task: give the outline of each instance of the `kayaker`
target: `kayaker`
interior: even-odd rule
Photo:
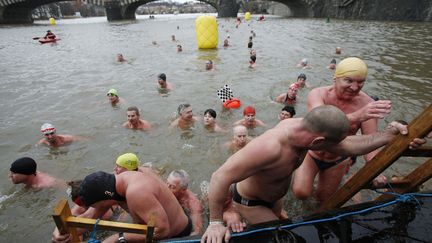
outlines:
[[[55,39],[56,37],[56,35],[49,30],[47,30],[47,32],[44,38],[47,39]]]

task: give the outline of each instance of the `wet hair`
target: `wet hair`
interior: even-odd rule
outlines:
[[[215,110],[211,109],[207,109],[206,111],[205,109],[204,115],[208,114],[214,118],[218,117],[217,116],[217,114]]]
[[[255,55],[251,55],[250,57],[251,61],[256,62],[256,56]]]
[[[336,60],[334,59],[332,59],[330,63],[335,64],[336,64]]]
[[[339,142],[343,140],[347,135],[349,131],[350,125],[348,119],[344,113],[338,108],[334,106],[328,105],[323,105],[313,109],[304,117],[302,121],[306,129],[314,133],[317,133],[329,140],[335,142]]]
[[[306,75],[303,73],[299,74],[299,75],[297,79],[303,78],[305,81],[307,79]]]
[[[185,103],[181,104],[178,106],[178,113],[180,116],[183,111],[185,109],[191,106],[189,105],[191,104]]]
[[[139,116],[140,116],[139,109],[135,106],[130,106],[132,107],[128,107],[127,110],[128,111],[135,111],[136,115]]]
[[[166,81],[166,75],[163,73],[162,73],[158,75],[158,78],[163,80]]]
[[[283,107],[281,111],[285,111],[291,114],[291,117],[294,117],[296,113],[295,110],[295,108],[291,106],[290,106],[286,105],[288,106]]]
[[[252,48],[253,47],[253,43],[254,42],[250,41],[248,43],[248,48]]]
[[[168,176],[168,177],[172,177],[179,178],[180,180],[180,187],[187,190],[189,182],[189,177],[188,173],[184,170],[173,170]]]
[[[68,180],[67,185],[71,187],[70,194],[71,199],[74,201],[79,196],[80,188],[81,184],[83,180],[79,179],[81,180],[77,180],[69,181]]]

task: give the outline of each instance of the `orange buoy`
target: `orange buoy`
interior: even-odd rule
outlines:
[[[242,105],[241,104],[240,100],[236,98],[231,98],[233,99],[226,100],[223,104],[224,107],[227,108],[237,109],[238,108]]]

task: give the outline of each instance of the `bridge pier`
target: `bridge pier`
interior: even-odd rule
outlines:
[[[240,7],[240,5],[235,1],[237,0],[220,0],[219,4],[218,13],[218,17],[237,17],[238,11]]]
[[[31,9],[27,7],[20,7],[15,6],[13,7],[0,7],[0,24],[22,24],[33,23],[33,19],[31,13]]]
[[[128,11],[127,6],[121,6],[119,1],[113,0],[109,1],[105,1],[104,5],[105,7],[107,18],[108,21],[125,20],[134,20],[136,19],[135,12],[131,13],[132,12]]]

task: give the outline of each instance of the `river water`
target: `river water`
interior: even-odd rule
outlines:
[[[200,182],[209,180],[212,172],[229,156],[220,146],[233,135],[207,134],[200,124],[188,134],[168,130],[169,121],[175,116],[178,104],[186,102],[191,104],[195,115],[201,118],[206,108],[214,108],[218,113],[217,121],[224,127],[230,128],[231,124],[242,117],[241,110],[222,112],[221,103],[215,92],[225,84],[229,84],[237,97],[241,99],[243,106],[254,105],[257,110],[257,117],[272,127],[277,123],[277,115],[283,105],[270,102],[275,96],[286,91],[287,87],[302,72],[306,73],[309,84],[313,86],[331,85],[332,72],[325,67],[333,57],[338,61],[345,57],[356,56],[363,58],[369,66],[368,80],[364,88],[367,93],[393,102],[392,112],[380,123],[380,127],[394,119],[411,120],[431,102],[432,98],[432,23],[383,22],[332,20],[328,23],[323,19],[304,19],[269,17],[264,22],[252,21],[235,28],[234,19],[219,19],[219,48],[214,50],[197,50],[194,22],[197,15],[164,15],[151,20],[145,15],[134,21],[108,23],[105,18],[96,18],[61,20],[54,27],[45,22],[37,22],[31,25],[15,26],[0,26],[0,138],[0,161],[0,242],[49,242],[54,224],[50,215],[58,200],[67,196],[64,190],[30,190],[11,183],[8,178],[10,163],[21,156],[32,156],[38,163],[38,169],[65,180],[79,179],[92,172],[99,170],[112,171],[116,157],[125,152],[135,152],[143,162],[152,162],[154,167],[168,171],[181,168],[188,171],[192,178],[191,189],[200,195]],[[125,129],[120,125],[126,120],[125,105],[115,109],[106,103],[106,91],[114,87],[127,102],[140,108],[142,117],[153,125],[153,130],[147,133]],[[88,137],[90,141],[77,143],[58,149],[34,146],[41,137],[40,126],[47,121],[54,124],[60,134],[72,134]],[[402,160],[384,174],[389,175],[403,175],[418,164],[419,160]],[[156,89],[157,75],[162,72],[166,73],[168,81],[174,85],[174,90],[167,95],[160,95]],[[249,53],[247,45],[251,30],[255,30],[254,47],[257,51],[257,69],[248,69]],[[31,38],[43,34],[50,28],[61,40],[56,44],[40,44]],[[298,116],[305,115],[307,90],[299,92],[296,108]],[[291,215],[301,215],[301,205],[288,194],[287,209]],[[307,58],[313,68],[301,71],[294,66],[303,58]],[[204,71],[206,59],[212,59],[215,64],[215,71]],[[129,62],[120,64],[115,62],[116,53],[122,53]],[[229,33],[231,47],[222,48],[223,40]],[[342,56],[334,55],[335,46],[342,46]],[[176,53],[176,44],[183,45],[183,53]],[[178,42],[170,40],[174,33]],[[253,133],[260,134],[262,129]]]

